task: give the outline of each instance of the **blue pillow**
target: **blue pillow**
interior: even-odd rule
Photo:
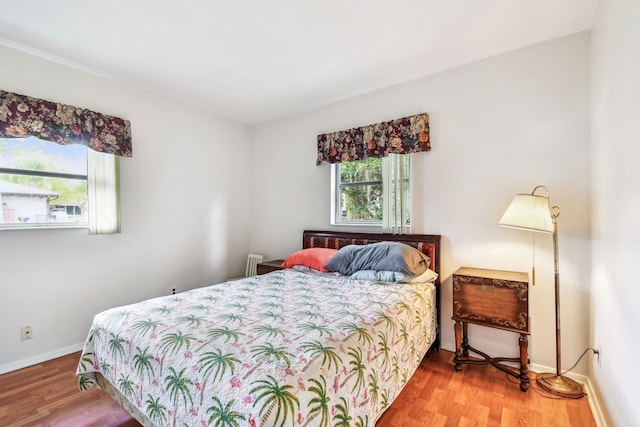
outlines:
[[[351,279],[355,280],[378,281],[391,283],[402,282],[405,276],[403,273],[391,271],[364,270],[361,270],[356,272],[351,275]]]
[[[395,271],[414,276],[419,276],[427,270],[430,264],[430,258],[418,250],[408,245],[397,242],[380,242],[366,245],[349,245],[342,248],[325,264],[325,268],[331,271],[335,271],[345,275],[351,275],[356,272],[362,270]]]
[[[351,275],[350,278],[355,280],[378,281],[392,283],[401,283],[410,284],[431,282],[435,282],[438,276],[438,274],[428,268],[424,273],[419,276],[411,276],[400,272],[388,271],[366,270],[361,270]]]

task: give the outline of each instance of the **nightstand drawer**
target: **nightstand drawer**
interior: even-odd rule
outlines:
[[[258,276],[264,274],[274,271],[284,269],[282,264],[285,260],[271,260],[273,261],[268,261],[257,264],[256,272]]]
[[[453,274],[453,320],[479,324],[521,333],[529,333],[528,300],[528,275],[525,273],[462,267]]]

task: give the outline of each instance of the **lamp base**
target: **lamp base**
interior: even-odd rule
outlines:
[[[536,383],[544,390],[555,395],[568,398],[580,398],[585,395],[582,386],[575,381],[565,376],[561,376],[551,373],[541,373],[536,376]]]

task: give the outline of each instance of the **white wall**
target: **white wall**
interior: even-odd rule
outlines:
[[[0,81],[4,90],[79,106],[132,120],[133,158],[121,160],[122,234],[107,236],[90,236],[86,230],[50,230],[0,231],[0,373],[79,349],[78,344],[84,341],[94,315],[103,309],[165,294],[173,287],[183,290],[217,282],[243,272],[249,245],[248,214],[249,174],[246,167],[249,149],[247,128],[214,118],[210,114],[86,73],[0,46]],[[33,326],[33,340],[20,341],[20,328],[23,324]]]
[[[454,349],[451,302],[451,275],[460,265],[523,271],[531,268],[532,234],[498,227],[497,222],[515,194],[530,191],[540,183],[549,187],[552,203],[559,205],[560,270],[562,285],[563,366],[568,368],[588,345],[590,260],[589,34],[585,32],[520,50],[400,85],[346,100],[283,120],[251,129],[252,179],[257,190],[253,192],[251,213],[251,251],[273,258],[284,257],[301,246],[301,231],[306,228],[329,229],[330,207],[330,165],[315,166],[316,135],[423,112],[430,113],[432,152],[415,155],[414,163],[422,196],[418,198],[414,232],[443,234],[442,268],[443,288],[442,315],[444,348]],[[541,234],[536,236],[537,287],[530,289],[532,329],[530,353],[532,363],[555,369],[555,334],[553,296],[553,261],[551,236]],[[471,326],[472,343],[494,355],[517,355],[517,335]],[[575,371],[586,374],[587,364],[581,363]]]
[[[640,409],[637,389],[640,379],[638,368],[640,312],[640,289],[636,267],[640,257],[640,168],[638,164],[640,157],[640,77],[640,2],[633,0],[606,0],[601,2],[592,33],[592,178],[593,185],[592,210],[593,247],[591,323],[593,342],[602,346],[601,364],[593,363],[590,375],[607,410],[611,426],[640,426]]]

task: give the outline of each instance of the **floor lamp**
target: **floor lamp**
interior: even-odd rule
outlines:
[[[574,398],[578,398],[584,395],[582,386],[574,380],[562,375],[561,370],[560,308],[560,298],[559,277],[557,220],[560,211],[557,206],[550,207],[548,189],[543,186],[538,186],[529,194],[517,194],[500,220],[498,225],[537,232],[553,233],[555,293],[556,337],[556,373],[542,373],[537,375],[536,380],[537,384],[543,389],[558,396]],[[545,194],[541,196],[535,193],[539,190],[543,190]]]

